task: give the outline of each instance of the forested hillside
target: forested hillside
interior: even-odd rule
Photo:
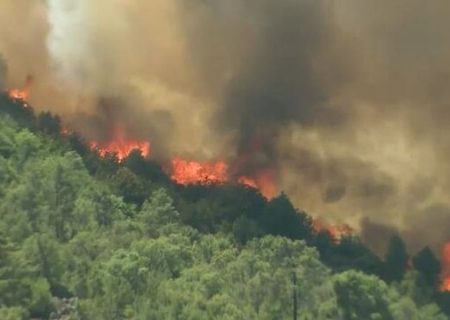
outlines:
[[[47,113],[35,115],[32,109],[5,96],[0,96],[0,319],[193,319],[293,319],[293,300],[297,297],[298,319],[367,319],[444,320],[450,307],[448,293],[439,292],[439,261],[428,247],[411,258],[399,236],[393,238],[384,259],[377,257],[353,235],[337,240],[327,232],[315,232],[310,216],[294,207],[285,194],[268,201],[255,189],[239,185],[179,186],[170,181],[159,165],[135,152],[120,163],[113,155],[104,158],[91,151],[75,133],[64,133],[57,117]]]

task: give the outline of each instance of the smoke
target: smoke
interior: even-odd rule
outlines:
[[[296,203],[307,211],[337,223],[346,222],[361,230],[363,237],[377,249],[385,242],[374,236],[380,229],[389,230],[383,238],[395,230],[403,235],[412,249],[428,244],[437,247],[446,241],[450,215],[450,165],[447,160],[450,153],[450,41],[448,12],[450,4],[444,0],[425,2],[417,0],[383,1],[271,0],[127,0],[3,0],[0,4],[0,50],[8,64],[7,87],[20,87],[29,73],[35,77],[31,97],[32,106],[60,113],[68,124],[88,137],[103,140],[109,139],[116,125],[121,125],[132,138],[151,139],[153,156],[163,159],[177,155],[199,159],[227,159],[236,163],[235,174],[244,175],[266,167],[277,174],[279,189],[286,191]]]
[[[6,63],[1,55],[0,56],[0,91],[2,91],[5,89],[5,85],[7,72],[7,67]]]

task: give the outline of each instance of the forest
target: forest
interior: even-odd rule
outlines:
[[[184,319],[243,319],[335,319],[442,320],[450,318],[450,293],[440,290],[440,261],[434,252],[426,246],[416,254],[409,253],[400,236],[393,236],[383,257],[376,256],[354,233],[336,240],[328,231],[315,231],[311,216],[294,206],[285,193],[268,200],[255,189],[242,185],[231,184],[182,186],[172,182],[158,163],[141,155],[137,149],[121,162],[113,153],[101,158],[77,133],[64,133],[58,117],[47,112],[36,114],[30,106],[2,94],[0,101],[0,320],[29,319]]]

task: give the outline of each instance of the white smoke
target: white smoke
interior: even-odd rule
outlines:
[[[123,9],[120,1],[112,1],[98,0],[94,1],[84,0],[48,0],[48,21],[50,28],[47,40],[49,54],[62,79],[79,90],[94,92],[98,94],[108,94],[107,89],[111,87],[111,83],[117,80],[116,70],[121,64],[120,48],[130,45],[124,41],[129,31],[125,22]]]

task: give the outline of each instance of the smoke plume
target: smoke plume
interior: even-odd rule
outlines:
[[[386,234],[401,233],[413,250],[427,244],[437,247],[447,240],[450,223],[450,125],[450,37],[449,2],[444,0],[425,2],[417,0],[388,1],[268,0],[95,0],[3,0],[0,4],[0,51],[8,66],[7,87],[19,87],[30,73],[34,78],[31,105],[61,114],[68,123],[89,138],[108,140],[115,125],[121,125],[131,137],[152,140],[152,154],[161,160],[177,155],[195,159],[251,159],[233,169],[240,175],[261,168],[270,168],[276,175],[279,188],[288,193],[298,206],[315,215],[337,223],[346,222],[360,230],[364,238],[378,248],[376,233]],[[0,86],[3,72],[0,67]]]

